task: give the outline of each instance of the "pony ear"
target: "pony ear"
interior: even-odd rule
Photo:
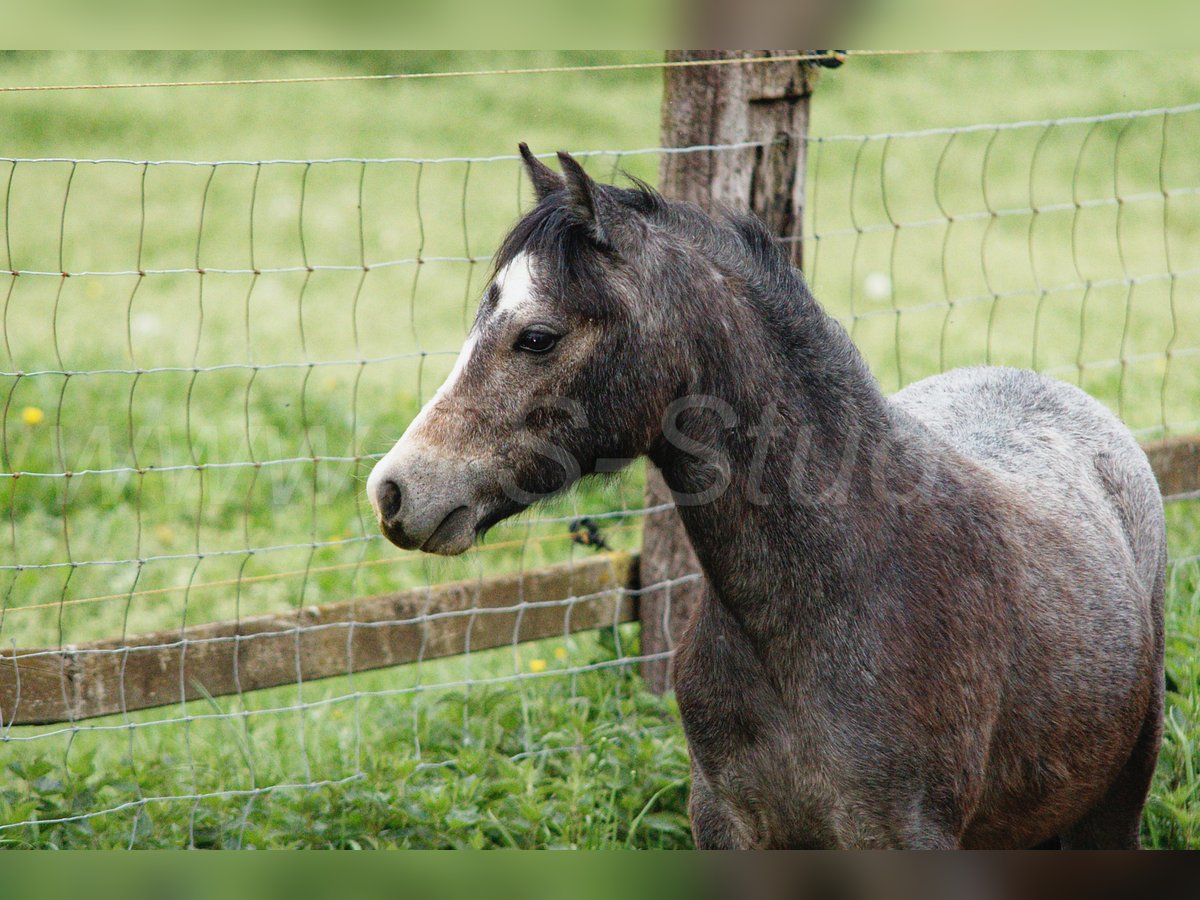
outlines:
[[[600,188],[573,157],[564,151],[558,151],[558,156],[565,181],[570,203],[577,218],[587,226],[593,239],[601,244],[608,244],[607,230],[604,224],[605,199]]]
[[[550,194],[564,186],[564,182],[562,177],[536,158],[525,142],[521,142],[518,147],[539,202]]]

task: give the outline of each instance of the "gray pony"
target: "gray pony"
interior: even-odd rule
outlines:
[[[368,493],[384,534],[398,546],[451,555],[467,550],[484,529],[589,475],[611,473],[644,454],[661,470],[707,578],[708,593],[677,649],[674,682],[692,759],[691,820],[697,845],[705,848],[832,847],[981,848],[1138,846],[1140,817],[1162,737],[1165,531],[1161,497],[1145,455],[1119,419],[1077,388],[1023,370],[967,368],[926,379],[886,399],[844,330],[820,308],[781,247],[757,220],[665,200],[641,182],[629,189],[595,183],[572,157],[560,153],[561,175],[521,147],[539,201],[507,237],[454,372],[370,475]]]

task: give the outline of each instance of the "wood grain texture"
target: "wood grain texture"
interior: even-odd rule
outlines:
[[[1196,495],[1200,490],[1200,435],[1183,435],[1158,440],[1143,445],[1158,480],[1161,492],[1166,500],[1180,499]]]
[[[689,201],[711,211],[721,207],[756,213],[776,235],[790,242],[795,264],[800,266],[806,143],[809,115],[809,98],[816,73],[810,66],[797,62],[666,69],[660,138],[663,147],[679,147],[755,143],[763,146],[662,155],[658,187],[668,197]],[[701,570],[677,515],[670,510],[647,516],[641,561],[643,584],[659,583]],[[643,653],[659,653],[672,648],[706,590],[699,580],[642,598],[641,611]],[[800,51],[670,51],[667,59],[678,60],[794,54]],[[660,693],[670,688],[670,664],[663,659],[643,663],[643,674],[650,689]],[[647,505],[670,503],[670,494],[657,470],[650,466],[647,481]]]
[[[0,653],[0,725],[23,725],[65,722],[171,704],[208,695],[215,697],[459,654],[609,626],[636,619],[636,604],[626,589],[636,585],[637,558],[620,552],[525,573],[436,586],[303,608],[285,614],[194,626],[124,639],[110,639],[48,651],[20,650]]]

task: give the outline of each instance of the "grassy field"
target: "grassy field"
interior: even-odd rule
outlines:
[[[235,617],[578,558],[560,517],[641,507],[641,472],[579,492],[495,532],[479,550],[451,562],[396,552],[374,536],[360,491],[365,474],[448,370],[485,280],[490,252],[529,197],[512,156],[518,139],[539,150],[632,150],[656,145],[660,76],[636,72],[492,77],[420,82],[1,95],[6,130],[0,165],[0,272],[2,325],[0,449],[5,520],[0,552],[0,642],[21,647],[52,646]],[[1200,429],[1200,173],[1192,149],[1200,136],[1200,113],[954,134],[899,134],[948,126],[1082,116],[1195,102],[1200,56],[1172,56],[1148,71],[1140,54],[1032,54],[857,60],[823,77],[814,103],[805,266],[819,298],[850,327],[886,391],[954,365],[986,361],[1034,367],[1078,383],[1114,407],[1143,438]],[[394,846],[686,846],[686,753],[670,703],[646,695],[620,658],[637,651],[635,630],[586,636],[87,723],[4,732],[0,824],[133,806],[83,820],[0,831],[0,841],[43,846]],[[23,84],[494,67],[562,62],[556,55],[181,56],[9,55],[2,81]],[[1172,709],[1145,836],[1156,846],[1200,846],[1195,744],[1200,738],[1200,581],[1194,561],[1173,569],[1170,596]],[[1200,553],[1200,515],[1192,502],[1170,507],[1171,552],[1179,559]],[[619,167],[653,180],[656,154],[589,155],[589,169],[607,178]],[[344,160],[230,165],[75,163],[55,160]],[[605,520],[613,547],[639,546],[637,515]],[[272,786],[347,780],[330,788],[271,791]],[[490,686],[462,682],[522,677]]]

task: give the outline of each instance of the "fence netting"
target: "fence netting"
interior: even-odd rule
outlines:
[[[379,536],[362,492],[367,473],[449,371],[489,272],[491,252],[530,197],[516,156],[480,158],[223,161],[0,159],[0,303],[2,307],[0,481],[6,518],[0,560],[0,665],[12,668],[0,732],[11,772],[45,789],[35,800],[7,797],[0,835],[53,827],[122,829],[138,845],[164,805],[189,809],[187,841],[202,840],[206,829],[247,829],[275,794],[360,781],[386,756],[406,774],[461,767],[475,747],[500,747],[511,759],[588,753],[545,704],[613,697],[614,741],[659,720],[638,703],[636,597],[674,584],[629,585],[626,554],[640,550],[643,470],[585,489],[497,528],[479,548],[452,562],[398,551]],[[809,139],[803,266],[820,301],[848,327],[887,392],[953,366],[987,363],[1031,367],[1079,384],[1115,409],[1143,440],[1200,430],[1200,105],[1092,117]],[[757,144],[685,150],[590,151],[579,155],[596,177],[653,176],[662,152],[755,153]],[[391,628],[412,643],[401,664],[359,672],[370,634]],[[197,660],[229,648],[231,690],[216,695],[195,679]],[[267,640],[288,677],[260,690],[253,643]],[[344,671],[305,677],[334,634],[344,645]],[[63,721],[22,725],[22,703],[67,710]],[[583,517],[597,527],[607,551],[578,536]],[[160,704],[128,702],[133,690],[159,693]],[[484,586],[508,577],[506,593],[489,601]],[[346,613],[324,615],[313,608],[352,601]]]

